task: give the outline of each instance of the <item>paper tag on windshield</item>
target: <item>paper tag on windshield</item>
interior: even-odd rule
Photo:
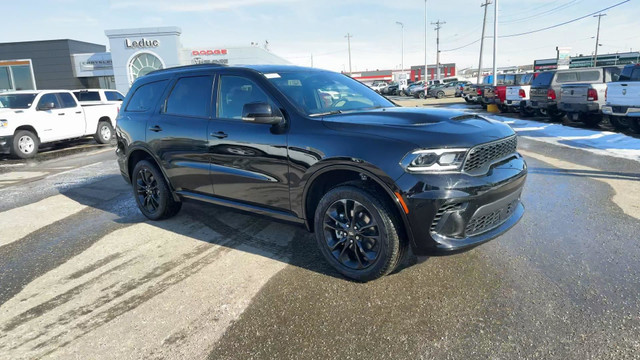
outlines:
[[[267,79],[280,78],[280,75],[277,73],[266,73],[268,74],[264,74],[264,75]]]

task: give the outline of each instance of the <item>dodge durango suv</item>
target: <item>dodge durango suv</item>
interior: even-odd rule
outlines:
[[[158,70],[136,80],[124,101],[117,123],[117,155],[122,176],[132,184],[133,195],[141,212],[152,221],[175,216],[183,201],[196,200],[297,223],[314,233],[321,253],[338,272],[357,281],[373,280],[394,270],[410,248],[416,256],[451,254],[472,248],[502,234],[516,224],[523,215],[524,208],[520,200],[527,172],[525,161],[517,151],[517,137],[507,125],[476,115],[453,111],[399,107],[366,86],[344,75],[318,69],[273,65],[236,67],[210,64],[204,64]]]

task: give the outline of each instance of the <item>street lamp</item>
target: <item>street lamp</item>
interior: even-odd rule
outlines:
[[[402,22],[396,21],[396,24],[400,25],[402,30],[402,49],[401,66],[401,70],[404,71],[404,25]]]

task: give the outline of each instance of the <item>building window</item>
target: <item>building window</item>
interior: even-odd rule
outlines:
[[[139,77],[143,76],[155,70],[163,69],[162,61],[156,56],[152,54],[148,53],[140,53],[132,58],[128,66],[129,70],[129,74],[131,82],[135,81]]]
[[[0,91],[29,90],[35,90],[35,84],[32,72],[31,64],[30,60],[8,60],[6,61],[0,61]]]

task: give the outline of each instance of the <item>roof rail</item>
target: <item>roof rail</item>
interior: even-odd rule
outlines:
[[[147,75],[155,74],[172,71],[175,70],[185,69],[196,68],[219,67],[225,67],[228,65],[216,63],[205,63],[203,64],[195,64],[179,66],[160,69],[149,72]]]

